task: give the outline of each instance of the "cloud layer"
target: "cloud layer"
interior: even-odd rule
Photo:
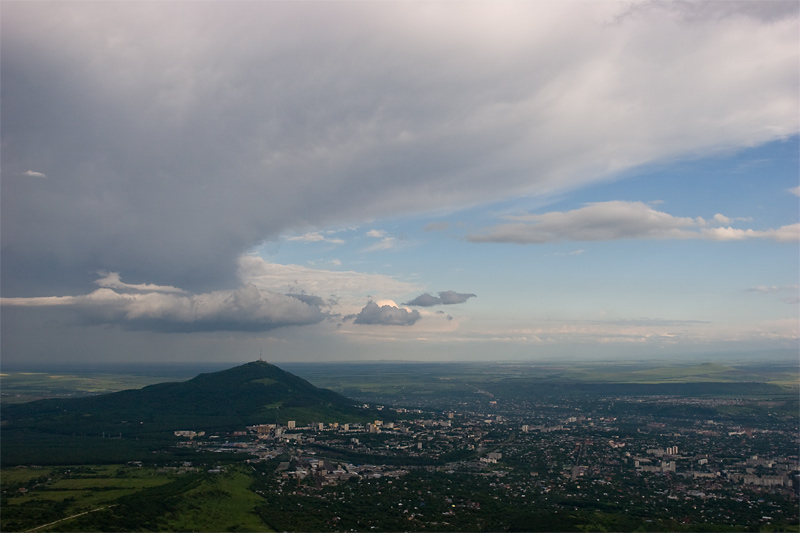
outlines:
[[[93,282],[100,288],[88,294],[75,296],[28,297],[2,297],[0,303],[5,309],[38,309],[62,314],[50,317],[61,323],[98,324],[117,326],[123,329],[165,332],[236,331],[243,332],[261,332],[289,326],[305,326],[340,317],[340,312],[361,312],[347,316],[358,324],[387,325],[412,325],[421,318],[420,312],[399,308],[390,300],[371,301],[364,308],[360,304],[368,294],[406,293],[417,290],[417,286],[384,275],[314,269],[295,265],[282,265],[268,262],[257,256],[247,255],[239,259],[239,288],[194,294],[182,288],[145,283],[137,284],[125,283],[118,272],[99,272],[100,277]],[[451,300],[463,296],[449,291]]]
[[[719,241],[754,239],[767,239],[783,242],[797,242],[800,238],[800,224],[794,224],[766,230],[740,229],[722,225],[731,223],[732,219],[717,213],[710,221],[699,217],[677,217],[655,209],[641,202],[612,201],[589,204],[581,208],[565,212],[554,212],[507,217],[515,221],[494,226],[483,232],[470,235],[468,239],[474,242],[501,242],[521,244],[536,244],[565,241],[605,241],[623,239],[703,239]]]
[[[385,216],[464,207],[506,198],[568,190],[646,163],[759,144],[798,133],[797,3],[663,3],[595,2],[379,3],[87,3],[11,2],[3,5],[2,38],[2,289],[5,296],[46,296],[85,286],[88,272],[103,270],[203,294],[235,284],[238,257],[257,244],[290,232],[308,241],[333,238],[308,232],[322,226]],[[560,237],[556,221],[539,220],[550,225],[549,235],[525,235],[534,224],[503,228],[494,237],[512,241]],[[708,234],[726,238],[737,233],[719,228]],[[375,247],[390,248],[397,243],[384,236]],[[584,238],[604,238],[585,229]]]
[[[241,331],[260,332],[282,327],[314,324],[323,320],[328,314],[321,312],[322,300],[308,295],[283,294],[261,290],[252,284],[230,291],[218,291],[193,295],[175,293],[180,291],[159,291],[127,293],[104,287],[84,296],[21,298],[2,298],[2,305],[10,307],[37,307],[66,311],[83,323],[117,325],[125,329],[171,332],[222,331]],[[125,284],[117,284],[117,289],[126,289]]]

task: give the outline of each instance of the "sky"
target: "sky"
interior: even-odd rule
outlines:
[[[184,362],[409,360],[427,361],[742,359],[797,358],[800,333],[800,5],[796,1],[350,2],[5,2],[0,3],[0,158],[0,352],[2,363]]]

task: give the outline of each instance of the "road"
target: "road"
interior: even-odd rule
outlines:
[[[87,514],[105,509],[115,506],[113,505],[110,506],[102,507],[95,509],[76,514],[71,516],[60,519],[44,525],[39,526],[35,528],[29,530],[28,529],[26,533],[32,532],[51,526],[60,522],[64,521],[81,516]]]

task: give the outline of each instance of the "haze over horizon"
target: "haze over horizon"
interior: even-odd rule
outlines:
[[[3,170],[0,185],[0,346],[3,364],[37,363],[253,361],[261,351],[269,362],[384,360],[423,361],[654,358],[797,356],[800,328],[800,5],[795,1],[729,2],[201,2],[4,2],[0,6],[0,102]]]

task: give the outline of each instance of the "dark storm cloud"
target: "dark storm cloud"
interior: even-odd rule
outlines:
[[[403,304],[404,305],[408,305],[424,307],[429,307],[437,305],[448,305],[464,303],[471,297],[476,297],[476,295],[468,293],[458,293],[449,289],[448,291],[438,292],[439,296],[437,297],[428,293],[424,293],[412,300]]]
[[[236,286],[236,259],[249,248],[288,231],[304,231],[325,224],[358,222],[372,217],[463,207],[515,196],[573,188],[644,163],[726,147],[751,146],[797,132],[796,71],[796,11],[763,22],[758,18],[696,14],[690,3],[668,11],[644,11],[606,25],[628,5],[608,2],[568,3],[450,3],[128,2],[5,2],[0,31],[2,124],[2,289],[4,296],[39,296],[74,293],[97,271],[121,272],[134,284],[177,285],[196,294]],[[728,68],[718,77],[715,65],[732,63],[760,68]],[[691,29],[680,24],[682,10],[693,12]]]
[[[369,302],[355,317],[354,324],[373,325],[412,325],[422,317],[419,312],[415,310],[409,310],[387,305],[380,306],[373,302]]]

